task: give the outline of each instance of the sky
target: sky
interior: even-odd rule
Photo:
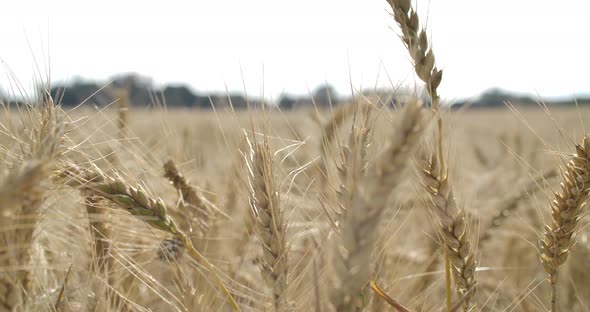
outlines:
[[[136,72],[153,78],[157,84],[187,84],[197,92],[226,91],[245,91],[250,95],[276,98],[282,93],[306,95],[323,83],[330,83],[341,95],[349,95],[352,89],[418,84],[411,67],[409,56],[398,36],[400,32],[391,15],[387,2],[374,0],[288,0],[140,1],[106,0],[100,1],[21,0],[4,1],[0,21],[0,86],[6,93],[13,76],[26,88],[31,88],[36,76],[49,77],[54,83],[71,81],[78,77],[106,82],[117,73]],[[501,0],[489,1],[467,0],[418,0],[413,2],[430,37],[438,67],[445,70],[439,93],[444,99],[455,99],[474,96],[491,87],[498,87],[517,92],[534,94],[546,98],[590,93],[590,21],[587,17],[590,6],[589,0]]]

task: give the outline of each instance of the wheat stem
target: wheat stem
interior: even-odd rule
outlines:
[[[399,312],[410,312],[410,310],[408,309],[396,300],[390,296],[385,293],[375,282],[375,281],[371,279],[370,284],[371,284],[371,288],[382,298],[387,302]]]
[[[181,240],[188,251],[194,259],[204,265],[207,270],[212,274],[218,286],[222,291],[226,297],[232,307],[233,311],[241,311],[237,303],[216,272],[214,266],[202,255],[197,251],[189,237],[180,231],[176,236]]]

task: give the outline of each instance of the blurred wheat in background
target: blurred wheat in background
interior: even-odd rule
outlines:
[[[247,110],[169,110],[164,106],[150,110],[134,109],[127,89],[114,90],[116,104],[101,110],[82,106],[64,109],[47,84],[17,106],[3,98],[0,116],[0,311],[506,311],[590,311],[590,238],[586,208],[590,186],[590,141],[583,127],[590,123],[588,108],[523,107],[509,102],[506,110],[450,110],[436,89],[445,79],[425,27],[409,0],[388,0],[391,15],[426,95],[391,93],[386,96],[356,92],[346,104],[287,111],[262,103],[250,103]]]

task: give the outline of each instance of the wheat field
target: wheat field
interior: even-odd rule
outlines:
[[[589,108],[525,107],[511,102],[502,110],[467,109],[452,111],[440,103],[437,88],[443,78],[434,61],[434,53],[409,1],[391,1],[392,15],[400,27],[402,42],[407,48],[419,79],[423,81],[432,103],[431,108],[416,97],[405,97],[393,107],[390,100],[356,94],[353,102],[330,109],[304,109],[290,112],[262,106],[245,111],[141,109],[116,104],[105,109],[62,108],[56,100],[43,93],[18,108],[3,101],[0,116],[0,238],[0,311],[550,311],[590,311],[590,238],[586,205],[590,186],[590,143],[584,125],[590,125]]]

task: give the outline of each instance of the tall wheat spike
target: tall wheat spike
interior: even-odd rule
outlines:
[[[358,110],[355,114],[347,145],[342,146],[341,156],[342,160],[337,166],[340,180],[338,192],[338,197],[340,209],[338,224],[339,235],[334,250],[335,255],[334,260],[337,282],[330,298],[334,307],[338,311],[355,311],[362,310],[367,302],[362,301],[363,291],[371,276],[371,256],[376,234],[375,227],[382,212],[382,209],[370,209],[368,205],[369,200],[362,182],[367,170],[367,151],[371,127],[369,111],[362,121],[356,119],[363,117]]]
[[[286,238],[287,225],[284,214],[284,210],[281,205],[279,185],[277,178],[275,164],[269,142],[268,136],[265,131],[261,139],[256,138],[252,141],[246,136],[249,149],[246,159],[250,195],[249,202],[252,215],[256,224],[256,231],[263,251],[263,255],[260,269],[262,276],[268,287],[272,289],[275,311],[286,309],[288,303],[285,297],[288,285],[288,250]]]
[[[437,91],[442,79],[443,71],[438,69],[435,64],[435,58],[434,53],[430,45],[425,29],[421,29],[418,15],[414,8],[412,8],[411,0],[387,0],[393,11],[393,16],[395,20],[400,27],[402,34],[401,38],[412,59],[415,71],[417,75],[426,85],[426,89],[431,99],[433,112],[435,113],[437,121],[437,139],[436,141],[438,177],[446,176],[443,146],[443,122],[439,107],[440,98]],[[452,306],[451,297],[451,251],[445,248],[445,272],[446,306],[447,312],[451,310]],[[469,291],[471,298],[475,291]],[[469,302],[467,297],[465,301],[467,307]]]
[[[473,304],[472,299],[475,294],[476,281],[475,276],[476,267],[473,249],[470,240],[472,238],[466,221],[464,209],[457,205],[451,186],[446,176],[440,176],[436,156],[432,156],[428,162],[423,165],[422,174],[422,180],[426,189],[430,195],[431,202],[430,206],[436,217],[437,217],[444,243],[448,253],[456,285],[457,292],[461,298],[465,296],[464,305],[464,311],[469,311]]]
[[[558,271],[559,266],[566,262],[572,247],[575,243],[575,233],[584,210],[590,189],[590,137],[584,136],[579,144],[575,146],[575,153],[571,155],[570,159],[565,165],[565,170],[562,174],[561,188],[560,192],[555,192],[555,199],[552,203],[551,208],[551,224],[545,225],[543,239],[539,241],[540,247],[540,259],[548,275],[547,279],[551,287],[551,311],[557,311],[558,303],[557,293]]]
[[[415,150],[422,135],[425,125],[421,107],[417,99],[412,98],[399,113],[398,124],[393,127],[392,136],[375,164],[369,166],[367,162],[367,153],[372,125],[372,106],[355,114],[348,144],[342,147],[342,162],[337,166],[341,183],[338,191],[341,210],[339,218],[339,243],[335,251],[336,257],[335,266],[339,283],[332,293],[331,300],[337,311],[358,311],[363,309],[367,302],[362,300],[364,291],[372,276],[373,253],[381,217],[386,210],[389,196],[403,178],[404,171],[414,150]]]
[[[435,66],[435,57],[433,51],[430,46],[428,40],[425,30],[420,29],[420,24],[418,14],[412,7],[411,0],[387,0],[393,10],[393,17],[400,27],[402,34],[401,38],[409,53],[412,59],[415,71],[418,77],[426,84],[427,90],[432,100],[433,109],[436,111],[438,108],[439,97],[437,89],[441,82],[442,78],[442,71]]]

